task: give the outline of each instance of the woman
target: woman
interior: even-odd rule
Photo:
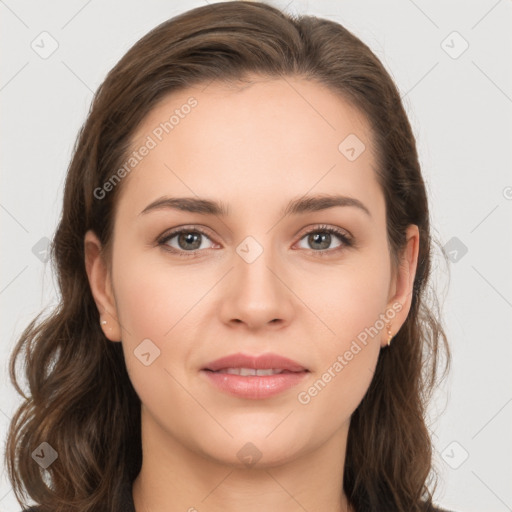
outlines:
[[[449,346],[437,313],[426,302],[431,246],[428,203],[411,128],[392,79],[368,47],[337,23],[309,16],[294,18],[264,3],[224,2],[193,9],[158,26],[132,47],[101,84],[76,145],[66,181],[62,216],[51,248],[62,296],[59,307],[44,321],[35,320],[26,328],[11,358],[11,378],[19,393],[14,364],[23,349],[30,393],[13,418],[7,442],[6,462],[13,487],[23,508],[23,488],[38,505],[30,510],[49,511],[307,510],[433,512],[432,446],[424,414],[439,373],[438,354]]]

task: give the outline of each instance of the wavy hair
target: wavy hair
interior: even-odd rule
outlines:
[[[359,512],[368,510],[414,512],[433,508],[431,485],[436,479],[432,443],[425,413],[434,389],[449,367],[450,353],[434,293],[432,302],[427,300],[432,253],[428,203],[413,133],[395,83],[371,49],[339,23],[318,17],[290,15],[266,3],[231,1],[195,8],[162,23],[139,40],[110,71],[95,94],[86,120],[77,136],[65,183],[62,214],[49,251],[59,287],[59,303],[45,319],[40,314],[26,327],[15,346],[9,362],[10,379],[23,400],[10,422],[5,454],[8,475],[19,503],[26,506],[25,493],[39,504],[41,512],[69,512],[118,511],[121,506],[125,478],[132,482],[142,467],[140,400],[127,374],[121,343],[113,343],[104,336],[99,324],[99,314],[89,286],[84,259],[84,234],[91,228],[99,237],[106,255],[110,255],[115,208],[122,182],[101,200],[94,194],[125,161],[136,128],[158,102],[170,93],[214,80],[239,81],[253,74],[270,78],[297,77],[323,84],[361,112],[369,123],[377,153],[377,179],[385,197],[387,233],[393,263],[397,265],[408,225],[417,224],[420,236],[419,253],[410,312],[389,349],[381,351],[371,385],[350,421],[343,486],[352,506]],[[30,454],[45,441],[58,453],[58,459],[43,472]],[[22,355],[29,392],[26,396],[17,382],[16,361]]]

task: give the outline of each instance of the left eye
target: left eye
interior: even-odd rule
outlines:
[[[301,241],[306,239],[306,243],[312,245],[314,249],[320,249],[314,252],[327,252],[332,241],[332,235],[336,236],[340,242],[337,246],[330,249],[338,249],[343,246],[351,247],[351,241],[348,236],[336,228],[328,227],[320,227],[308,232],[301,239]],[[309,247],[301,247],[304,248],[309,249]]]

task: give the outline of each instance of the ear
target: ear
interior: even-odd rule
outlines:
[[[386,310],[388,312],[395,311],[394,319],[390,317],[393,315],[388,314],[391,335],[395,336],[405,322],[409,313],[412,301],[413,291],[413,287],[416,273],[419,250],[419,228],[412,224],[408,226],[406,233],[406,244],[400,256],[400,262],[397,269],[394,269],[393,276],[390,287],[390,298]],[[386,346],[389,338],[387,330],[384,330],[385,336],[381,342],[381,346]]]
[[[101,243],[95,233],[91,229],[85,234],[84,241],[84,253],[86,270],[92,294],[100,314],[101,327],[106,337],[112,341],[121,341],[121,330],[117,315],[117,310],[111,280],[111,275],[102,253],[102,248]]]

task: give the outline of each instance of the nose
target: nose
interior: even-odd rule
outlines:
[[[291,322],[294,312],[293,300],[294,296],[289,286],[290,274],[283,263],[269,247],[263,247],[259,255],[254,259],[245,256],[257,248],[249,246],[249,252],[245,253],[239,248],[233,259],[234,267],[227,277],[221,309],[222,318],[224,322],[234,324],[243,324],[249,329],[254,331],[265,327],[275,329],[282,328]]]

